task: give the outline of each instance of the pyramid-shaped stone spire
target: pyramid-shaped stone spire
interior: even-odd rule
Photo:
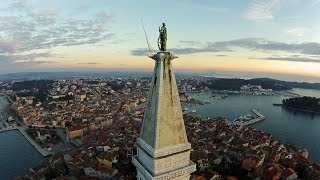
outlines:
[[[149,145],[156,150],[164,148],[170,146],[187,143],[187,138],[183,118],[180,102],[179,95],[177,88],[176,81],[171,65],[171,60],[176,57],[169,53],[159,53],[151,57],[156,60],[156,62],[151,85],[147,102],[146,110],[144,116],[143,124],[141,134],[141,138]]]
[[[142,126],[141,136],[137,141],[137,147],[138,155],[133,158],[133,164],[137,167],[138,179],[189,179],[191,173],[196,170],[195,164],[189,160],[190,156],[191,146],[187,139],[180,101],[175,78],[170,61],[177,57],[168,52],[160,52],[150,57],[155,60],[155,66],[152,79]]]

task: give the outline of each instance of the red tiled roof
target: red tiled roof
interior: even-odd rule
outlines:
[[[102,165],[100,165],[97,169],[97,171],[103,172],[107,173],[111,175],[114,171],[116,169],[112,169]]]
[[[100,180],[100,178],[94,177],[90,177],[85,175],[81,175],[80,178],[80,180]]]
[[[72,131],[79,130],[83,129],[83,127],[79,125],[74,125],[70,127],[68,127],[68,131]]]

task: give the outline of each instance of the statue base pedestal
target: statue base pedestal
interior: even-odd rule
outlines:
[[[161,51],[155,54],[151,55],[148,56],[148,57],[157,61],[158,60],[169,58],[171,60],[176,59],[174,58],[178,58],[179,57],[175,55],[170,52],[166,51]]]

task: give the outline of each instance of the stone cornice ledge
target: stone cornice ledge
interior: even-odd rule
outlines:
[[[173,171],[158,175],[157,175],[154,177],[145,169],[135,157],[133,157],[133,164],[136,165],[136,166],[144,176],[153,180],[167,180],[179,177],[179,176],[183,176],[187,174],[190,174],[196,171],[196,165],[194,162],[190,161],[189,160],[189,165]]]
[[[171,60],[179,57],[171,53],[166,51],[167,52],[159,52],[155,54],[151,55],[148,56],[148,57],[153,59],[156,60],[164,60],[163,56],[165,57],[169,55],[170,59]]]
[[[139,138],[137,140],[137,144],[142,148],[150,155],[154,158],[158,158],[169,155],[181,152],[192,149],[190,143],[179,144],[177,145],[171,146],[167,148],[158,149],[156,150],[146,143],[143,139]]]

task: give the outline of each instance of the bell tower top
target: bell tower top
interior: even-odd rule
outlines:
[[[132,161],[137,169],[137,179],[142,180],[162,180],[166,179],[183,180],[189,180],[190,174],[196,170],[196,164],[190,161],[191,146],[187,139],[179,95],[176,82],[171,63],[171,61],[177,57],[171,53],[166,51],[166,28],[165,31],[160,31],[160,52],[157,53],[149,57],[155,60],[155,65],[150,87],[140,136],[137,140],[136,146],[137,148],[137,155],[133,157]]]
[[[145,112],[144,117],[141,134],[141,139],[151,147],[155,150],[159,150],[167,147],[172,146],[184,144],[188,144],[183,118],[180,102],[179,94],[177,88],[175,77],[172,69],[171,62],[177,56],[175,56],[169,52],[160,52],[150,57],[155,60],[155,67],[152,79]]]

